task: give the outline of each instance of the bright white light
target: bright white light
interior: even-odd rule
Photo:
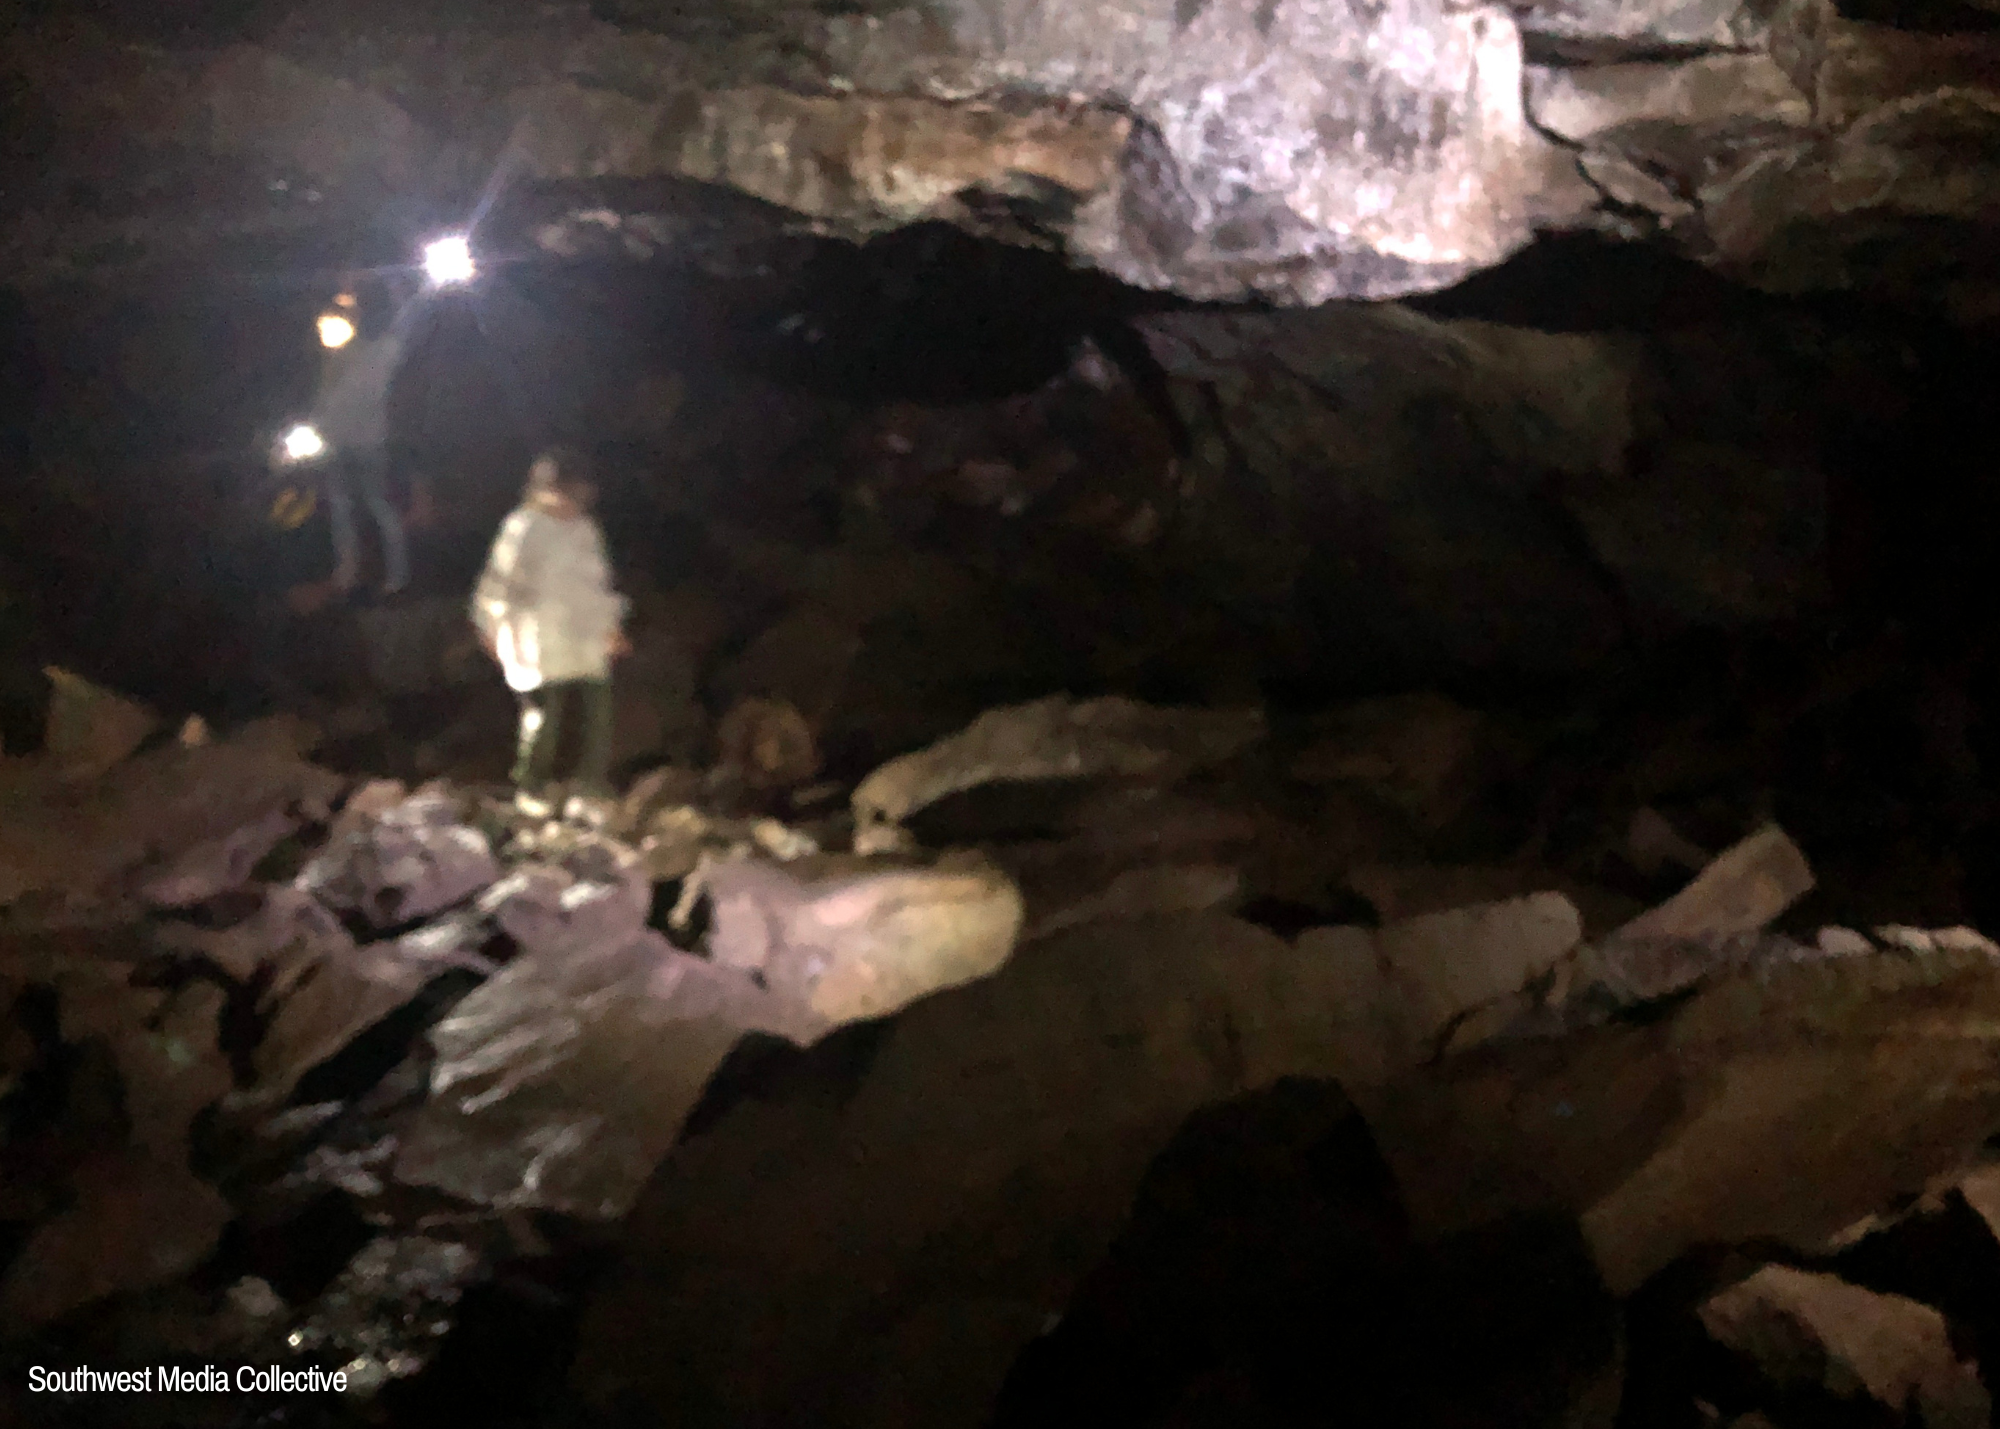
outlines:
[[[283,437],[283,449],[286,457],[294,461],[305,461],[322,454],[325,449],[324,440],[315,428],[306,424],[299,424],[290,429]]]
[[[425,270],[432,283],[439,286],[468,282],[476,275],[476,269],[468,239],[462,235],[451,235],[434,241],[425,248],[424,255]]]
[[[336,313],[326,313],[318,319],[318,334],[322,345],[329,349],[337,349],[346,345],[355,335],[354,325],[348,318]]]

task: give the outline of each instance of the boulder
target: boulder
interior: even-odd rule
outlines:
[[[1827,496],[1825,479],[1817,469],[1773,459],[1746,446],[1689,439],[1665,445],[1636,473],[1617,472],[1566,484],[1562,503],[1579,524],[1592,552],[1640,606],[1670,626],[1738,627],[1783,619],[1822,606],[1832,592],[1826,568]]]
[[[644,831],[655,814],[663,810],[690,805],[702,794],[703,775],[695,769],[672,765],[651,769],[634,781],[627,792],[608,830],[618,837],[632,839]]]
[[[1261,711],[1165,710],[1117,697],[1080,701],[1053,695],[1031,703],[991,710],[959,733],[915,753],[898,757],[874,771],[856,788],[852,801],[857,825],[899,821],[944,797],[996,781],[1099,778],[1108,777],[1169,783],[1192,770],[1229,760],[1260,738],[1264,729]]]
[[[36,1329],[96,1300],[174,1280],[201,1262],[214,1247],[233,1212],[214,1188],[192,1176],[183,1163],[136,1153],[100,1153],[80,1167],[74,1179],[74,1205],[33,1230],[0,1279],[0,1325],[12,1336]]]
[[[713,909],[707,944],[716,964],[754,974],[795,1017],[794,1034],[800,1041],[844,1023],[886,1015],[929,993],[989,976],[1007,960],[1025,916],[1020,894],[1005,874],[976,856],[951,856],[930,867],[886,865],[852,857],[826,856],[779,865],[748,858],[709,863],[699,876]]]
[[[146,902],[163,909],[185,908],[244,886],[265,857],[300,828],[300,819],[291,808],[274,808],[258,819],[221,838],[204,841],[174,856],[163,869],[149,875],[141,886],[140,895]]]
[[[110,777],[64,791],[33,780],[8,792],[8,816],[0,821],[0,905],[15,904],[15,917],[44,927],[115,922],[137,915],[146,906],[137,891],[176,868],[196,873],[217,867],[217,855],[249,827],[268,833],[278,812],[324,813],[346,781],[284,752],[231,739],[191,749],[172,744],[129,759]],[[199,891],[197,877],[181,891]]]
[[[477,1204],[508,1209],[547,1209],[595,1221],[624,1216],[655,1166],[673,1145],[717,1065],[746,1031],[772,1025],[768,998],[745,973],[681,953],[657,934],[644,930],[615,943],[581,940],[525,953],[459,1003],[429,1034],[434,1051],[429,1097],[407,1124],[392,1169],[396,1181],[433,1187]]]
[[[295,884],[335,910],[360,917],[378,929],[427,918],[464,901],[496,881],[501,872],[482,833],[461,823],[454,803],[443,793],[418,793],[333,842],[302,869]]]
[[[1407,1037],[1413,1046],[1426,1047],[1460,1015],[1523,988],[1530,980],[1550,971],[1582,941],[1581,915],[1560,893],[1538,893],[1522,898],[1416,917],[1383,927],[1374,940]]]
[[[1531,68],[1528,77],[1528,111],[1541,128],[1573,143],[1595,139],[1624,125],[1643,123],[1699,126],[1747,120],[1804,126],[1812,119],[1810,102],[1780,65],[1767,54],[1713,56],[1675,63],[1635,63],[1572,67]]]
[[[1628,826],[1624,850],[1627,861],[1641,873],[1649,876],[1670,865],[1697,873],[1711,861],[1712,856],[1687,839],[1659,812],[1649,807],[1642,807],[1634,812]]]
[[[1401,1182],[1413,1219],[1434,1235],[1528,1208],[1577,1215],[1608,1286],[1624,1295],[1693,1246],[1774,1237],[1808,1251],[1822,1250],[1856,1219],[1963,1162],[2000,1117],[2000,1093],[1985,1076],[2000,999],[2000,968],[1983,952],[1799,958],[1796,946],[1765,937],[1741,960],[1709,971],[1698,992],[1661,1023],[1604,1025],[1549,1039],[1499,1042],[1363,1091],[1370,1125]]]
[[[997,1385],[1023,1343],[1067,1303],[1081,1275],[1106,1252],[1147,1166],[1191,1111],[1289,1075],[1330,1076],[1340,1060],[1327,1015],[1339,991],[1322,966],[1263,930],[1216,914],[1184,914],[1079,927],[1023,947],[995,976],[921,1000],[883,1030],[857,1085],[838,1105],[823,1097],[742,1101],[677,1149],[628,1219],[625,1257],[594,1293],[581,1330],[573,1383],[593,1403],[621,1399],[664,1413],[696,1401],[730,1424],[873,1423],[877,1407],[902,1400],[908,1422],[932,1422],[971,1385]],[[943,1384],[902,1359],[954,1325],[953,1377]]]
[[[1368,901],[1384,924],[1484,903],[1500,902],[1540,892],[1558,892],[1577,908],[1587,935],[1607,933],[1627,922],[1642,908],[1637,901],[1598,886],[1581,883],[1554,870],[1527,865],[1459,865],[1364,863],[1349,869],[1345,884]]]
[[[204,981],[189,981],[165,995],[125,984],[123,968],[77,970],[57,981],[62,1040],[74,1045],[101,1038],[119,1071],[132,1146],[164,1164],[186,1163],[189,1129],[198,1113],[230,1092],[234,1079],[219,1045],[219,1020],[226,998],[221,988]]]
[[[1211,910],[1226,910],[1242,899],[1243,879],[1238,869],[1218,864],[1166,864],[1122,871],[1100,888],[1067,902],[1032,911],[1022,937],[1031,940],[1069,928],[1098,921]]]
[[[1767,825],[1713,859],[1687,887],[1663,904],[1617,929],[1613,939],[1632,942],[1725,938],[1759,931],[1815,886],[1813,874],[1802,852],[1776,825]]]
[[[606,839],[588,837],[575,840],[558,862],[552,860],[522,865],[493,885],[480,897],[476,909],[527,951],[554,954],[571,948],[612,949],[624,946],[645,927],[653,893],[642,860],[629,848]]]
[[[205,959],[234,984],[249,985],[261,975],[269,975],[263,993],[271,1000],[281,999],[302,974],[324,958],[351,954],[355,942],[335,915],[309,894],[286,885],[264,887],[256,910],[235,924],[219,930],[190,923],[164,924],[157,936],[160,946],[177,954]]]
[[[1771,1264],[1707,1300],[1699,1309],[1701,1323],[1716,1341],[1748,1359],[1776,1390],[1795,1392],[1801,1388],[1822,1391],[1839,1400],[1872,1399],[1902,1422],[1923,1424],[1928,1429],[1968,1429],[1989,1424],[1992,1406],[1976,1364],[1961,1362],[1954,1351],[1945,1317],[1933,1308],[1903,1297],[1875,1293],[1831,1276]]]
[[[43,670],[52,690],[44,737],[44,753],[67,777],[80,781],[92,780],[127,758],[161,724],[158,715],[69,671],[51,666]]]
[[[1560,893],[1544,892],[1505,901],[1457,908],[1396,921],[1376,930],[1348,927],[1308,929],[1296,941],[1299,953],[1324,964],[1323,975],[1339,982],[1342,992],[1326,1012],[1341,1048],[1340,1076],[1356,1095],[1383,1086],[1442,1052],[1486,1037],[1489,1016],[1503,1027],[1515,1019],[1527,985],[1546,978],[1580,943],[1583,928],[1577,910]]]
[[[1539,0],[1522,11],[1522,31],[1540,40],[1565,42],[1588,54],[1638,52],[1683,46],[1695,49],[1735,49],[1757,45],[1767,34],[1762,11],[1739,0]]]
[[[253,1054],[254,1081],[243,1095],[244,1104],[269,1109],[283,1102],[306,1072],[344,1048],[361,1033],[416,997],[433,972],[427,965],[401,957],[395,943],[343,947],[331,946],[327,955],[298,970],[283,993]]]
[[[748,788],[763,791],[788,788],[809,782],[820,768],[820,758],[813,730],[796,708],[782,701],[747,698],[734,705],[717,726],[718,763],[738,772]]]

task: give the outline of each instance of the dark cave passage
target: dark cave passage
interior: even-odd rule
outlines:
[[[288,793],[283,828],[236,877],[258,897],[149,907],[130,936],[180,973],[147,1016],[165,1028],[202,983],[228,992],[226,1098],[195,1129],[204,1172],[250,1208],[163,1299],[66,1310],[23,1343],[75,1357],[187,1319],[218,1335],[253,1283],[287,1307],[314,1362],[407,1363],[368,1410],[387,1424],[591,1425],[856,1423],[940,1422],[1309,1425],[1357,1412],[1424,1425],[1556,1422],[1581,1403],[1603,1424],[1691,1424],[1701,1395],[1804,1422],[1854,1406],[1820,1387],[1771,1392],[1691,1318],[1734,1284],[1681,1243],[1613,1295],[1574,1216],[1539,1203],[1436,1236],[1414,1226],[1484,1176],[1595,1204],[1704,1095],[1672,1063],[1679,1019],[1729,1019],[1681,985],[1600,1005],[1535,1003],[1510,1042],[1472,1018],[1431,1026],[1405,1103],[1312,1062],[1320,1031],[1291,1029],[1284,957],[1534,895],[1569,899],[1580,935],[1603,940],[1772,822],[1810,854],[1813,881],[1753,933],[1810,947],[1819,929],[2000,923],[1995,652],[1972,603],[1993,546],[1992,335],[1865,303],[1760,295],[1656,249],[1559,238],[1428,298],[1299,310],[1197,303],[1133,290],[1046,253],[918,223],[865,244],[757,231],[687,262],[507,255],[467,289],[423,299],[390,400],[393,501],[410,516],[411,588],[319,597],[334,559],[324,510],[282,527],[270,442],[311,401],[314,320],[341,285],[326,267],[186,273],[170,286],[26,288],[0,302],[0,749],[20,769],[43,757],[57,666],[157,712],[133,759],[170,762],[190,714],[222,741],[274,713],[310,721],[319,766],[429,791],[358,814]],[[1002,710],[1054,697],[1161,708],[1104,767],[1038,766],[925,796],[887,848],[966,905],[1008,887],[1023,940],[1004,974],[942,978],[931,997],[812,1030],[758,1029],[679,1088],[660,1025],[619,1009],[666,997],[631,951],[733,970],[733,908],[776,895],[713,868],[786,870],[795,839],[855,884],[790,885],[770,927],[875,918],[854,786],[879,767]],[[516,707],[466,631],[466,599],[537,452],[557,442],[589,451],[634,649],[613,677],[623,873],[591,838],[527,823],[503,798]],[[66,1136],[141,1124],[111,1060],[83,1054],[34,993],[0,1098],[9,1143],[80,1179]],[[424,956],[421,979],[237,980],[233,949],[333,938],[346,958]],[[522,1077],[521,1120],[436,1146],[437,1087],[484,1075],[486,1057]],[[407,919],[375,922],[354,887],[414,866],[448,883],[469,836],[490,865]],[[1173,722],[1248,712],[1259,732],[1246,748]],[[330,1034],[284,1010],[319,998],[369,1015]],[[0,1209],[0,1268],[27,1261],[30,1223]],[[482,1202],[523,1154],[558,1169]],[[1933,1214],[1952,1245],[1974,1236],[1969,1199]],[[1036,729],[970,762],[1084,735]],[[30,908],[0,946],[56,937]],[[546,1065],[610,1102],[582,1114]],[[1487,1143],[1481,1118],[1515,1127],[1530,1152]],[[1799,1275],[1849,1275],[1848,1262],[1796,1254]],[[1357,1019],[1358,983],[1311,992]],[[903,1186],[912,1230],[875,1228]],[[1860,1061],[1908,1032],[1868,1025]],[[1549,968],[1509,997],[1551,998]],[[1955,1282],[1952,1314],[1989,1329]]]

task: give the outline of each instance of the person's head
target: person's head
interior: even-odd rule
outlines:
[[[572,448],[556,447],[543,452],[532,463],[523,499],[525,503],[538,506],[559,514],[578,514],[589,511],[594,504],[597,490],[593,474],[586,457]]]

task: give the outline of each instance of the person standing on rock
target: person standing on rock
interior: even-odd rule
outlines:
[[[384,573],[383,594],[398,594],[410,579],[407,539],[401,519],[388,496],[388,401],[390,385],[405,354],[407,332],[393,311],[394,300],[383,280],[372,277],[356,285],[352,305],[321,320],[321,340],[326,349],[311,420],[331,452],[323,482],[335,554],[334,590],[343,595],[353,589],[359,574],[359,544],[355,506],[362,505],[379,530]]]
[[[471,616],[484,648],[498,663],[521,705],[518,753],[512,774],[521,808],[540,817],[551,811],[548,796],[559,742],[572,713],[582,722],[582,750],[575,776],[579,794],[566,813],[589,820],[604,811],[608,794],[612,728],[611,665],[630,648],[622,630],[629,602],[615,592],[601,530],[591,514],[596,487],[580,455],[557,449],[534,461],[521,505],[503,521],[473,598]]]

